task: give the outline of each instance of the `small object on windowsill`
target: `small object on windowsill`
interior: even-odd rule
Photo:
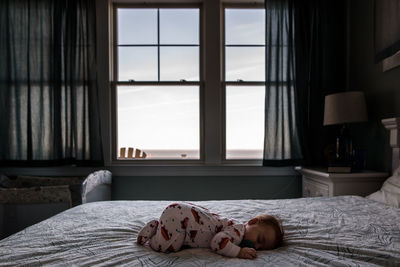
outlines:
[[[133,154],[134,148],[130,147],[128,149],[128,154],[127,158],[132,158],[133,156]]]
[[[125,147],[121,147],[120,150],[120,158],[125,158],[126,156],[125,157],[126,149]]]

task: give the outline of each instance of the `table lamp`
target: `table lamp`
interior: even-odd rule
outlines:
[[[324,120],[323,124],[324,126],[331,125],[342,125],[339,135],[336,137],[335,158],[334,162],[329,164],[335,166],[347,166],[351,167],[353,159],[353,154],[352,139],[348,132],[348,128],[347,124],[351,123],[367,121],[367,113],[364,93],[360,91],[346,91],[348,92],[336,93],[325,96]]]

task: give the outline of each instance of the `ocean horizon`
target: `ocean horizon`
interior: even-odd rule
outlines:
[[[196,160],[200,159],[200,151],[194,149],[192,150],[188,149],[176,150],[144,149],[140,149],[142,153],[139,155],[143,156],[143,152],[147,153],[146,154],[146,160]],[[263,155],[263,150],[259,149],[229,149],[226,155],[226,159],[262,159]],[[127,158],[128,147],[126,148],[125,157],[118,157],[119,160],[130,160],[133,158]],[[135,154],[133,152],[133,157]]]

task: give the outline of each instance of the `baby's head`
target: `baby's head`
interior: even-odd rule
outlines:
[[[279,220],[273,216],[269,215],[260,215],[253,218],[247,222],[244,237],[245,240],[248,240],[254,243],[254,248],[257,250],[269,250],[274,249],[278,247],[282,244],[284,234],[282,226]]]

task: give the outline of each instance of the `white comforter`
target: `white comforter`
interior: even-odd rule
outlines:
[[[220,256],[207,249],[188,249],[175,253],[166,254],[154,252],[148,247],[138,246],[135,242],[138,231],[150,219],[157,218],[170,201],[117,201],[89,203],[73,208],[0,241],[0,266],[28,265],[33,266],[49,265],[54,266],[112,266],[207,266],[324,266],[328,265],[343,266],[400,266],[400,210],[364,198],[353,196],[328,198],[311,198],[280,200],[238,200],[194,202],[220,214],[245,222],[256,214],[267,213],[277,215],[282,219],[286,235],[284,247],[271,251],[258,251],[258,259],[252,260],[233,259]]]

